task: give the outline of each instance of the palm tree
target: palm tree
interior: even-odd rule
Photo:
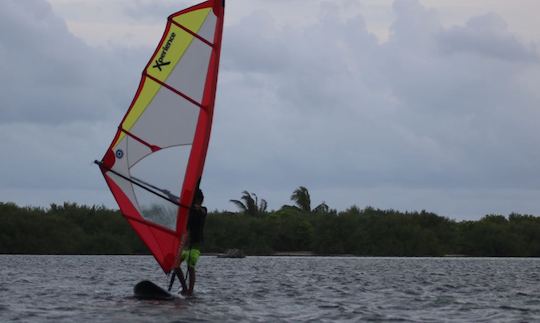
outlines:
[[[293,193],[290,198],[296,205],[300,210],[310,213],[311,211],[311,203],[310,196],[309,192],[307,188],[303,186],[299,186]]]
[[[329,213],[329,207],[324,201],[313,209],[311,209],[311,201],[309,192],[307,188],[303,186],[299,186],[292,194],[290,199],[297,205],[292,207],[304,212],[309,213]]]
[[[243,191],[242,194],[241,200],[235,200],[231,199],[230,201],[238,207],[241,213],[244,213],[253,216],[258,216],[262,215],[266,212],[267,208],[267,201],[263,199],[259,202],[257,195],[253,193],[249,193],[248,191]]]
[[[329,206],[323,201],[323,202],[313,209],[313,213],[328,213],[330,210]]]

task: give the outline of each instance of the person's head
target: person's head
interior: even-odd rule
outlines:
[[[204,195],[202,191],[203,190],[197,189],[194,196],[193,200],[193,204],[199,205],[203,205],[202,204],[204,200]]]

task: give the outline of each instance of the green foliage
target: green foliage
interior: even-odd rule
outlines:
[[[507,218],[501,215],[487,215],[479,221],[467,221],[462,224],[461,232],[463,237],[462,252],[468,254],[476,256],[532,256],[536,257],[540,256],[540,218],[527,215],[512,214]]]
[[[247,255],[269,255],[275,252],[311,251],[317,254],[348,254],[370,256],[441,256],[449,254],[460,254],[474,256],[525,256],[540,257],[540,217],[529,215],[511,214],[507,217],[500,215],[487,215],[478,221],[465,221],[459,222],[424,211],[418,212],[400,212],[392,210],[380,210],[369,207],[362,209],[355,206],[341,212],[325,208],[316,211],[287,206],[275,211],[253,214],[246,212],[233,213],[216,211],[209,213],[206,222],[203,252],[223,252],[229,249],[242,249]],[[119,212],[101,207],[81,206],[73,203],[53,204],[49,209],[20,207],[12,203],[0,203],[0,253],[41,254],[139,254],[149,252]],[[247,193],[251,198],[258,203],[255,195]]]
[[[147,249],[134,233],[118,211],[109,210],[104,207],[95,207],[79,206],[74,203],[65,203],[61,205],[52,204],[48,210],[37,208],[18,207],[12,203],[0,203],[0,253],[35,254],[131,254],[148,253]]]

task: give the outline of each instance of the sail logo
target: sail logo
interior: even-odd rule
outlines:
[[[170,64],[172,62],[168,61],[165,61],[165,56],[167,55],[167,51],[170,49],[176,35],[173,31],[169,38],[163,47],[161,52],[159,58],[155,60],[155,64],[151,67],[156,68],[160,71],[162,71],[162,67]]]

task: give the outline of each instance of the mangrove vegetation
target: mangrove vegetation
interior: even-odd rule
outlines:
[[[224,252],[228,249],[241,249],[248,255],[270,255],[277,252],[308,252],[319,255],[331,255],[342,254],[364,256],[442,256],[447,255],[540,257],[540,217],[520,214],[500,215],[487,215],[476,221],[457,221],[425,211],[413,212],[401,212],[393,210],[382,210],[369,207],[362,209],[355,206],[343,211],[332,210],[324,202],[312,208],[309,193],[304,187],[299,187],[291,196],[292,205],[285,205],[278,210],[268,211],[266,201],[245,190],[240,199],[230,201],[238,208],[238,212],[210,211],[206,223],[203,252],[212,253]],[[0,203],[0,253],[9,254],[148,254],[147,250],[118,211],[103,207],[78,205],[73,203],[53,204],[48,208],[20,207],[13,203]]]

